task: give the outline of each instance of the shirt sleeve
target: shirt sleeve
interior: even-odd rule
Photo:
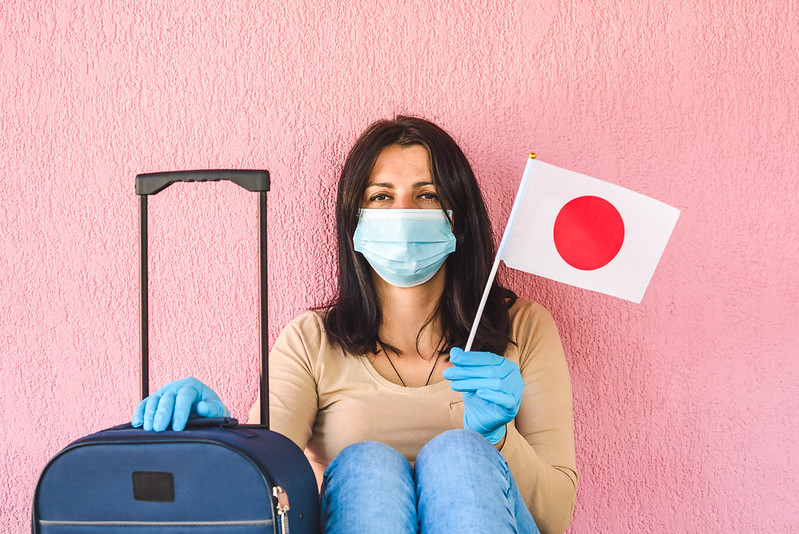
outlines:
[[[560,337],[553,319],[547,310],[535,303],[529,303],[511,315],[513,332],[519,359],[519,365],[525,385],[521,406],[513,424],[507,425],[507,436],[501,451],[508,463],[516,483],[540,531],[545,534],[564,532],[571,522],[576,498],[577,474],[576,469],[571,381]]]
[[[318,409],[317,378],[314,373],[314,364],[319,353],[322,326],[316,312],[307,312],[293,321],[281,332],[270,353],[269,364],[270,429],[287,437],[302,449],[305,448],[311,436]],[[259,422],[260,414],[260,394],[250,411],[249,422]]]

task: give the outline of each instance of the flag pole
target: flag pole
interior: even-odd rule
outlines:
[[[487,282],[465,347],[464,351],[470,351],[485,307],[486,302],[495,278],[499,264],[503,256],[509,236],[518,215],[519,207],[524,196],[534,165],[536,158],[536,153],[530,152],[528,160],[508,220]]]

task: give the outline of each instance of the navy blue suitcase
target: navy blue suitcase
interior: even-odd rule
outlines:
[[[269,430],[266,306],[266,193],[270,187],[268,171],[214,170],[142,174],[136,176],[136,190],[140,200],[141,259],[141,397],[149,395],[147,240],[147,198],[175,182],[188,182],[229,180],[259,195],[260,296],[261,408],[261,425],[240,425],[234,418],[192,419],[184,431],[146,432],[127,424],[107,429],[76,440],[56,455],[43,470],[36,488],[32,511],[32,533],[37,534],[151,534],[257,534],[319,533],[320,528],[318,491],[314,473],[302,450],[284,436]]]

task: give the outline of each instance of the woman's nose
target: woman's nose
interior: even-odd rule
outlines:
[[[413,209],[417,208],[416,204],[415,204],[411,195],[407,194],[398,193],[392,206],[392,208],[399,209]]]

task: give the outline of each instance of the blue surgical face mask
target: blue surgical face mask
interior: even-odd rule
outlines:
[[[382,279],[392,285],[400,287],[412,287],[430,280],[443,264],[447,257],[456,247],[456,239],[451,229],[451,224],[442,211],[437,209],[361,209],[356,229],[353,237],[355,250],[362,253],[372,267]]]

